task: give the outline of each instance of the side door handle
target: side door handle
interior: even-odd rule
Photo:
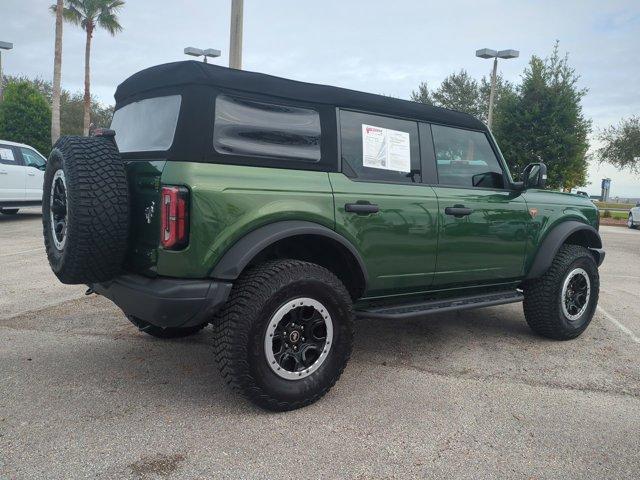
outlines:
[[[461,218],[469,215],[473,213],[473,209],[465,207],[462,205],[456,205],[452,207],[445,207],[445,214],[453,216],[457,218]]]
[[[345,204],[345,212],[355,213],[359,214],[363,214],[379,213],[379,206],[375,204],[367,203],[361,202],[363,203],[349,203]]]
[[[8,173],[8,172],[4,170],[0,170],[0,175],[7,175]]]

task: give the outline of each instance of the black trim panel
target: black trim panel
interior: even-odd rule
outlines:
[[[153,325],[165,328],[170,327],[185,327],[198,325],[209,321],[220,307],[226,302],[232,287],[231,283],[208,280],[187,280],[162,277],[150,278],[133,274],[129,274],[118,277],[111,281],[103,283],[89,285],[95,292],[109,299],[123,310],[125,314],[133,315]]]
[[[217,279],[226,280],[235,280],[254,257],[267,247],[280,240],[299,235],[317,235],[329,238],[341,244],[351,253],[358,263],[364,282],[364,292],[368,278],[368,274],[364,262],[356,248],[346,239],[334,231],[319,224],[305,221],[280,221],[261,227],[247,234],[233,245],[224,255],[214,268],[210,276]]]
[[[519,291],[513,290],[509,291],[503,291],[487,293],[479,295],[471,295],[446,299],[442,299],[413,303],[406,303],[397,305],[357,310],[355,315],[359,318],[395,320],[402,319],[421,317],[431,314],[456,311],[521,302],[524,296]]]
[[[591,249],[602,249],[602,241],[597,230],[591,226],[580,222],[572,220],[560,224],[552,229],[547,235],[540,246],[532,265],[525,279],[539,278],[547,271],[561,246],[562,246],[569,236],[579,231],[584,230],[589,237],[591,245],[586,245]],[[598,260],[601,264],[600,257],[604,260],[604,251],[600,250],[600,254]]]

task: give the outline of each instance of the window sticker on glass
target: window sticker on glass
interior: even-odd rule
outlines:
[[[0,148],[0,159],[3,160],[11,161],[15,161],[13,150],[8,148]]]
[[[397,171],[402,172],[410,172],[411,168],[410,147],[410,137],[409,133],[395,130],[387,129],[370,125],[362,124],[363,166],[373,168]]]

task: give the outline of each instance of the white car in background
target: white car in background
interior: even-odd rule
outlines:
[[[46,165],[46,159],[31,146],[23,144],[0,140],[0,213],[5,215],[16,214],[20,208],[42,205],[44,172]]]
[[[633,229],[638,228],[639,225],[640,227],[640,202],[638,202],[635,207],[631,208],[630,212],[629,213],[628,220],[627,224],[629,228]]]

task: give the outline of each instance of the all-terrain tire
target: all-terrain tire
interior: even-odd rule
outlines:
[[[50,155],[45,172],[43,199],[43,229],[46,251],[51,268],[62,283],[71,284],[82,284],[108,281],[120,272],[126,251],[129,227],[129,196],[126,172],[115,143],[104,137],[63,136],[57,141]],[[56,194],[52,191],[55,176],[58,190]],[[58,238],[52,228],[52,223],[60,230]],[[62,206],[62,199],[66,198],[66,206]],[[53,209],[51,199],[53,195],[55,202]],[[60,219],[61,215],[65,217],[64,223]]]
[[[578,337],[588,326],[592,319],[596,309],[599,295],[599,277],[598,268],[593,256],[587,248],[575,245],[563,245],[556,255],[550,268],[542,277],[526,282],[523,287],[524,293],[523,307],[526,321],[533,331],[542,336],[557,340],[569,340]],[[573,319],[569,318],[563,309],[563,288],[565,281],[576,269],[580,269],[588,275],[590,290],[588,299],[585,303],[586,307],[578,317]]]
[[[19,209],[14,209],[0,208],[0,214],[9,215],[14,215],[18,213]]]
[[[127,319],[139,329],[140,331],[157,338],[168,339],[177,338],[181,338],[193,335],[199,332],[209,324],[205,323],[190,327],[174,327],[164,328],[157,326],[131,315],[127,315]]]
[[[351,354],[353,337],[353,310],[351,297],[342,283],[333,273],[316,264],[295,260],[274,260],[252,267],[243,273],[236,283],[224,308],[214,320],[216,358],[223,377],[230,386],[260,407],[274,411],[286,411],[306,406],[316,401],[326,394],[339,378],[345,367]],[[268,328],[275,314],[301,298],[314,299],[324,305],[333,325],[333,344],[317,369],[303,378],[287,379],[276,374],[267,360],[265,343]]]

